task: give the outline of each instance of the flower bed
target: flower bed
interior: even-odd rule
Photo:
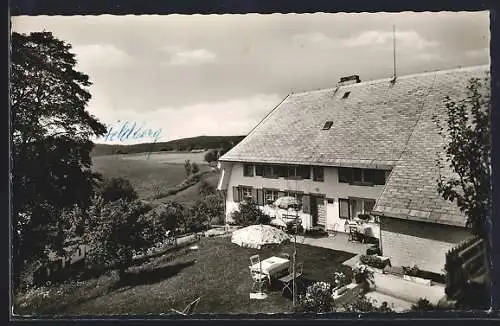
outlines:
[[[407,266],[403,266],[403,278],[406,280],[421,284],[430,285],[434,282],[444,284],[445,280],[444,276],[431,272],[421,270],[416,266],[411,267]]]
[[[371,267],[373,267],[382,270],[388,265],[390,264],[390,262],[382,257],[377,255],[361,255],[360,258],[361,263],[362,263]]]

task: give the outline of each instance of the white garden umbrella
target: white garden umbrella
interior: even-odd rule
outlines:
[[[299,206],[300,204],[298,200],[294,197],[289,196],[285,196],[277,199],[274,203],[275,206],[285,209],[287,209],[292,206]]]
[[[269,244],[280,244],[290,240],[290,236],[282,230],[276,228],[269,225],[264,225],[253,225],[234,231],[232,235],[231,242],[244,247],[255,248],[259,249],[263,246]]]

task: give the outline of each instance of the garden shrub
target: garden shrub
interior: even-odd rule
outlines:
[[[378,244],[375,245],[375,246],[367,248],[366,253],[368,255],[382,255],[381,251]]]
[[[394,312],[393,309],[389,306],[387,302],[382,302],[380,306],[376,306],[376,304],[368,299],[364,294],[360,294],[355,302],[343,305],[338,311],[347,312],[372,312],[387,313]]]
[[[335,272],[333,278],[334,279],[333,284],[334,288],[338,288],[349,284],[351,283],[351,281],[344,272]]]
[[[263,212],[253,201],[249,200],[250,201],[244,201],[240,202],[238,210],[234,211],[231,216],[236,225],[246,226],[258,224],[269,224],[271,220],[271,217]]]
[[[304,231],[304,229],[301,223],[299,222],[288,222],[286,225],[286,232],[290,234],[302,234]]]
[[[382,260],[380,257],[373,255],[361,255],[360,257],[360,261],[364,264],[375,268],[382,269],[388,264],[387,261]]]
[[[120,199],[128,201],[137,200],[138,196],[136,192],[130,182],[130,181],[124,178],[112,178],[106,181],[105,181],[100,190],[100,195],[105,202],[111,202],[116,201]]]
[[[353,269],[353,274],[355,282],[358,284],[362,283],[363,287],[363,289],[366,293],[370,288],[370,285],[374,282],[374,278],[373,271],[369,270],[365,265],[361,265],[359,264],[354,268]]]
[[[430,303],[427,299],[423,298],[420,298],[415,305],[412,305],[411,310],[414,311],[431,311],[436,309],[436,307]]]
[[[331,284],[326,282],[316,282],[306,288],[306,294],[299,296],[298,305],[297,310],[301,312],[312,312],[319,313],[330,312],[334,311],[333,289]]]
[[[402,266],[404,276],[405,275],[416,277],[420,277],[421,273],[421,270],[415,265],[412,267],[406,266]]]

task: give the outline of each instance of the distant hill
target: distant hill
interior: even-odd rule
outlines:
[[[95,144],[91,154],[93,156],[99,156],[117,154],[125,154],[149,152],[172,151],[186,151],[208,149],[214,149],[221,148],[227,150],[239,143],[245,136],[200,136],[196,137],[179,139],[166,142],[152,143],[145,143],[130,145]]]

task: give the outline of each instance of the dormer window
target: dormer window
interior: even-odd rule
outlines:
[[[323,127],[323,130],[328,130],[332,127],[333,123],[333,121],[326,121]]]
[[[342,99],[344,99],[348,98],[351,92],[349,91],[347,91],[347,93],[346,91],[342,97]]]

